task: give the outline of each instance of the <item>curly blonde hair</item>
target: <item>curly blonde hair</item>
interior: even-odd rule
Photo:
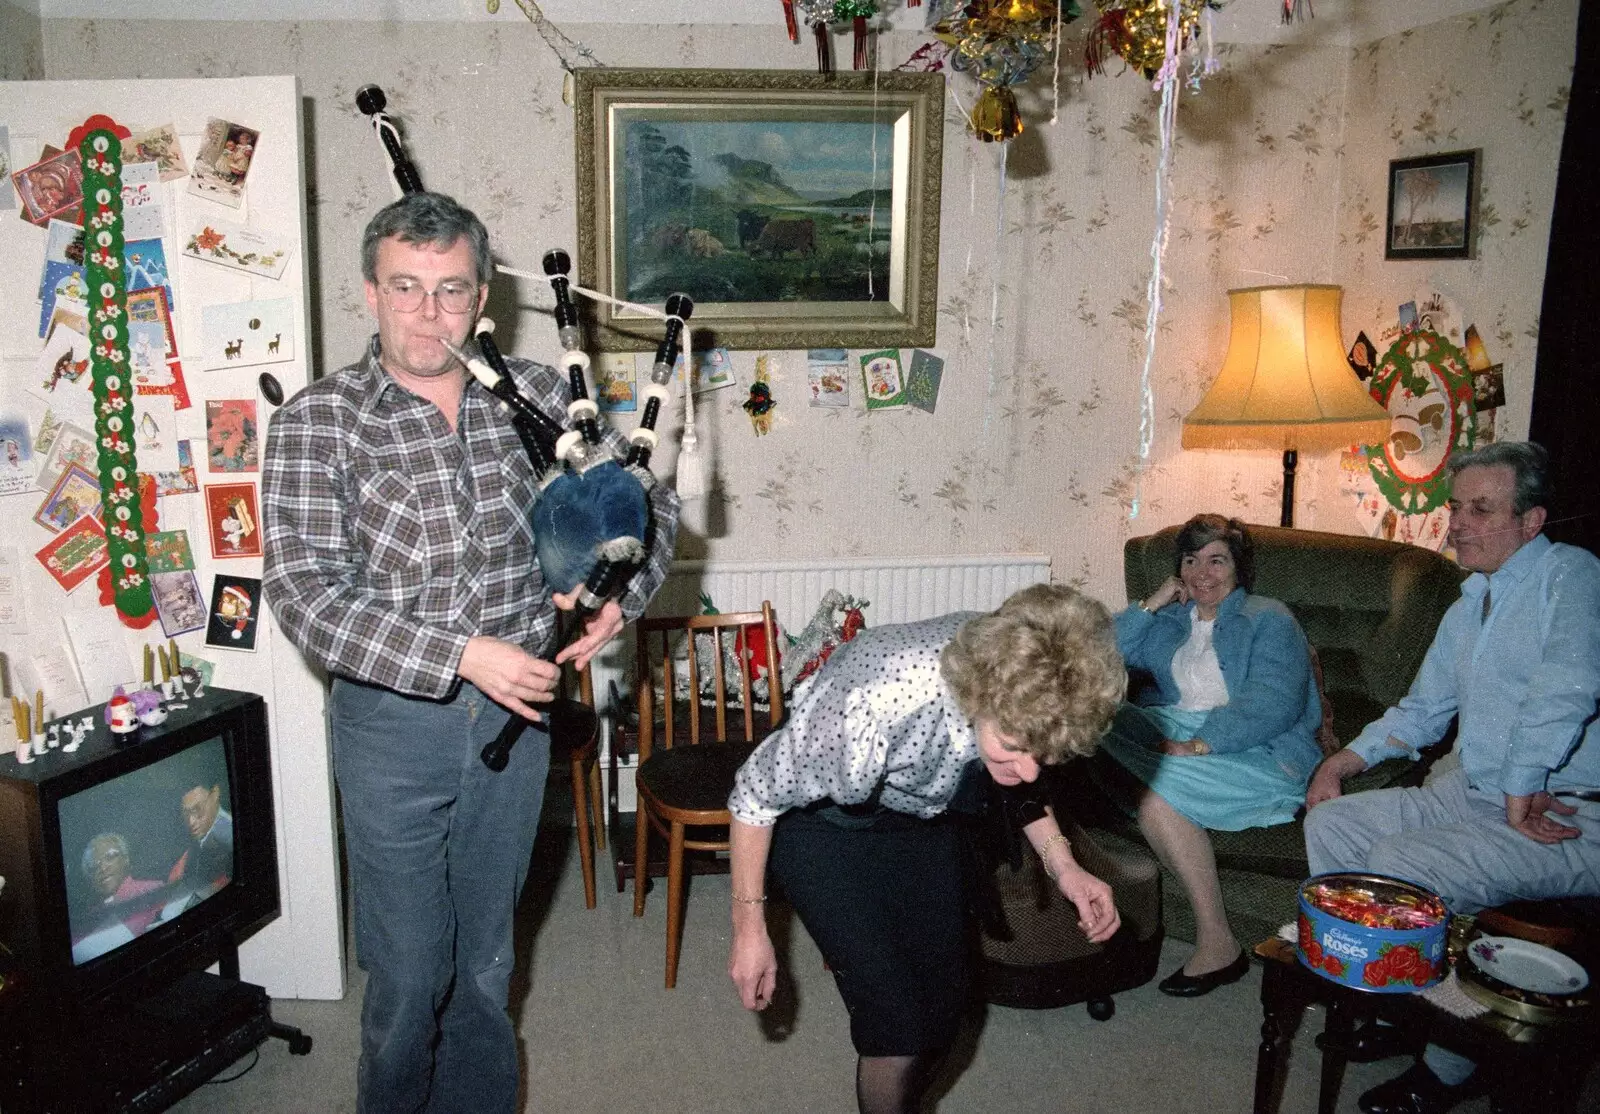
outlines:
[[[1112,619],[1103,605],[1064,585],[1034,585],[1012,594],[995,613],[965,622],[941,654],[941,672],[965,715],[972,720],[987,717],[1041,763],[1052,764],[1092,753],[1126,692],[1126,670],[1116,647]]]

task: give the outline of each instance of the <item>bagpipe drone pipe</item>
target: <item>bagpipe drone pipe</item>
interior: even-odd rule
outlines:
[[[547,251],[541,265],[555,298],[554,315],[563,352],[559,367],[565,372],[571,397],[566,416],[570,429],[544,412],[521,392],[494,340],[494,321],[480,316],[466,349],[441,342],[499,402],[529,457],[538,484],[534,502],[528,511],[542,579],[557,593],[577,592],[575,629],[582,631],[583,619],[620,594],[646,557],[650,515],[648,492],[657,481],[650,471],[650,456],[657,442],[656,427],[686,334],[685,323],[693,312],[693,301],[684,294],[671,294],[664,305],[665,331],[656,352],[642,419],[629,436],[630,446],[625,459],[616,458],[600,438],[598,409],[589,384],[590,357],[582,349],[579,316],[572,298],[571,260],[564,250]],[[401,195],[423,191],[420,176],[406,154],[380,88],[369,84],[356,92],[357,107],[369,118],[392,164],[393,177]],[[501,770],[527,721],[513,713],[502,733],[481,752],[490,769]]]

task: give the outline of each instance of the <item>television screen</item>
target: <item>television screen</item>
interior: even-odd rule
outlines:
[[[233,798],[223,740],[219,736],[61,799],[59,806],[61,851],[74,965],[81,965],[127,944],[156,927],[178,919],[231,884],[235,876]]]

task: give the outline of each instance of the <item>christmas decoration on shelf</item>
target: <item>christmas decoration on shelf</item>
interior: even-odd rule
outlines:
[[[99,474],[113,602],[123,623],[136,629],[149,625],[156,615],[147,569],[144,527],[135,454],[133,393],[129,356],[121,187],[121,141],[131,136],[130,130],[104,115],[94,115],[73,131],[67,142],[81,157],[85,230],[85,277],[92,307],[91,361]]]
[[[972,132],[984,142],[1004,142],[1021,133],[1023,127],[1013,87],[1022,84],[1051,53],[1061,24],[1075,20],[1081,13],[1075,0],[977,0],[971,3],[945,1],[946,11],[934,26],[934,36],[949,46],[951,67],[976,79],[984,88],[969,117]]]

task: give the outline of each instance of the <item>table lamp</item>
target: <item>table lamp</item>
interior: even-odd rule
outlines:
[[[1389,433],[1390,415],[1370,395],[1348,364],[1340,332],[1341,286],[1298,284],[1229,290],[1231,321],[1228,349],[1220,372],[1198,405],[1183,419],[1183,448],[1282,449],[1284,473],[1281,526],[1292,527],[1297,451],[1331,450],[1355,443],[1381,442]]]

